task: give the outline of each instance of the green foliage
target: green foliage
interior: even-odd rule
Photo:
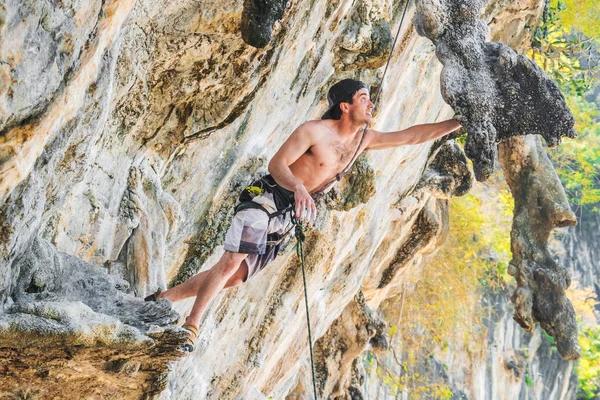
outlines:
[[[597,0],[565,0],[561,1],[553,0],[550,7],[561,8],[561,14],[560,19],[563,25],[570,27],[597,41],[600,39],[600,25],[598,22],[600,19],[600,6]]]
[[[534,33],[532,48],[529,55],[535,61],[557,82],[563,92],[568,96],[582,96],[599,80],[600,68],[591,62],[593,57],[597,52],[596,48],[598,36],[588,36],[582,31],[577,29],[569,20],[565,21],[566,13],[570,11],[572,6],[563,1],[558,1],[551,4],[543,21]],[[598,5],[589,4],[588,13],[598,12]]]
[[[579,330],[579,342],[582,352],[582,357],[577,361],[576,368],[575,366],[578,379],[578,388],[577,399],[592,399],[600,397],[600,327],[597,323],[594,311],[598,305],[597,296],[593,287],[579,288],[577,282],[574,282],[570,288],[566,291],[567,296],[573,305],[577,315],[577,319]]]
[[[596,121],[599,115],[596,104],[587,102],[583,98],[573,97],[567,99],[576,120],[576,127],[580,136],[575,140],[567,140],[550,153],[570,200],[573,204],[578,206],[591,205],[598,212],[597,203],[600,203],[600,126]]]
[[[484,351],[487,331],[482,321],[489,311],[484,308],[481,298],[485,292],[503,290],[514,280],[506,275],[507,266],[510,259],[510,232],[513,204],[512,197],[505,185],[496,174],[487,184],[477,184],[470,194],[450,200],[450,226],[447,241],[425,268],[421,276],[408,283],[411,288],[384,306],[386,317],[391,324],[390,333],[393,357],[377,359],[378,377],[393,391],[407,390],[415,399],[452,398],[452,393],[442,378],[432,365],[432,355],[458,351],[473,355]],[[397,357],[394,348],[401,350],[401,357]]]
[[[552,345],[554,346],[555,344],[555,339],[551,336],[547,334],[545,330],[541,330],[542,334],[542,337]]]
[[[578,390],[577,399],[592,399],[600,397],[600,326],[594,327],[588,327],[580,331],[579,343],[582,350],[582,357],[578,362],[576,368],[578,379]]]
[[[532,378],[528,375],[525,375],[525,380],[526,386],[531,387],[533,387],[533,382]]]
[[[488,188],[478,194],[470,193],[462,197],[452,199],[450,213],[450,230],[447,241],[439,252],[431,261],[415,285],[415,291],[408,295],[406,301],[408,314],[413,317],[402,326],[409,329],[404,333],[414,338],[414,331],[417,327],[424,328],[423,339],[441,345],[450,338],[457,339],[460,343],[465,339],[470,342],[481,333],[481,323],[482,311],[477,293],[496,288],[505,283],[504,276],[499,276],[497,272],[506,271],[510,256],[510,240],[509,235],[512,216],[512,198],[506,189],[490,193],[492,189]]]
[[[389,393],[397,397],[404,391],[410,393],[411,399],[425,399],[448,400],[453,398],[453,394],[446,384],[436,381],[426,375],[411,370],[411,364],[407,363],[399,365],[402,372],[399,374],[392,370],[388,369],[385,362],[381,362],[377,356],[368,351],[367,356],[364,360],[364,366],[366,370],[375,371],[382,385],[384,385]]]
[[[586,101],[584,95],[590,88],[595,87],[600,83],[600,67],[590,59],[595,53],[598,57],[598,48],[600,44],[600,26],[597,22],[600,15],[600,5],[595,1],[552,1],[545,19],[535,32],[532,51],[530,55],[559,85],[574,116],[579,137],[574,140],[567,140],[550,153],[571,202],[577,206],[588,206],[599,213],[600,193],[600,113],[596,103]]]

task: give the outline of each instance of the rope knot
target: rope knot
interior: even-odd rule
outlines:
[[[296,220],[295,231],[295,235],[296,239],[300,242],[303,242],[306,238],[305,234],[304,233],[302,224],[300,221]]]

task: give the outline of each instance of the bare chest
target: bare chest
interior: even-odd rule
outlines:
[[[331,140],[312,146],[309,150],[309,154],[311,154],[314,159],[313,161],[322,167],[329,167],[337,169],[345,167],[352,159],[357,150],[359,144],[359,140],[354,140],[346,142],[338,140]]]

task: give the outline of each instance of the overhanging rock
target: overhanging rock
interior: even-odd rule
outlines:
[[[556,146],[562,137],[575,137],[574,120],[556,84],[531,60],[514,52],[510,47],[498,42],[485,42],[489,27],[479,18],[487,0],[425,0],[417,2],[417,13],[415,19],[415,26],[419,34],[432,40],[436,47],[436,55],[444,67],[441,74],[441,88],[444,99],[454,110],[469,134],[465,148],[467,156],[473,161],[476,178],[480,181],[486,180],[493,171],[496,154],[496,144],[515,135],[541,134],[549,146]]]

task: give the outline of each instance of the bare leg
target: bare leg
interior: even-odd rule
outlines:
[[[242,283],[247,279],[248,273],[248,267],[245,259],[241,264],[237,271],[233,274],[225,284],[224,289],[231,288],[237,286]]]
[[[241,264],[247,256],[247,254],[226,251],[221,258],[210,270],[202,272],[189,279],[185,282],[159,294],[159,298],[166,298],[172,301],[176,301],[196,295],[196,300],[190,314],[186,320],[186,324],[193,324],[197,326],[204,311],[212,299],[229,283],[231,287],[240,283],[240,275],[245,272],[247,273],[247,267],[244,262],[244,268],[241,268]],[[240,273],[235,274],[241,269]]]
[[[184,282],[174,287],[164,291],[159,294],[158,298],[165,298],[170,300],[173,302],[182,300],[191,297],[197,296],[199,288],[202,286],[210,270],[206,270],[195,275]],[[248,269],[245,259],[236,272],[229,278],[224,287],[225,289],[234,287],[242,283],[247,279]]]
[[[198,294],[198,290],[203,284],[210,270],[206,270],[199,273],[191,277],[182,283],[164,291],[159,294],[158,297],[159,299],[164,298],[171,300],[173,302],[179,301],[187,298],[196,296]],[[212,268],[216,267],[216,263]]]

